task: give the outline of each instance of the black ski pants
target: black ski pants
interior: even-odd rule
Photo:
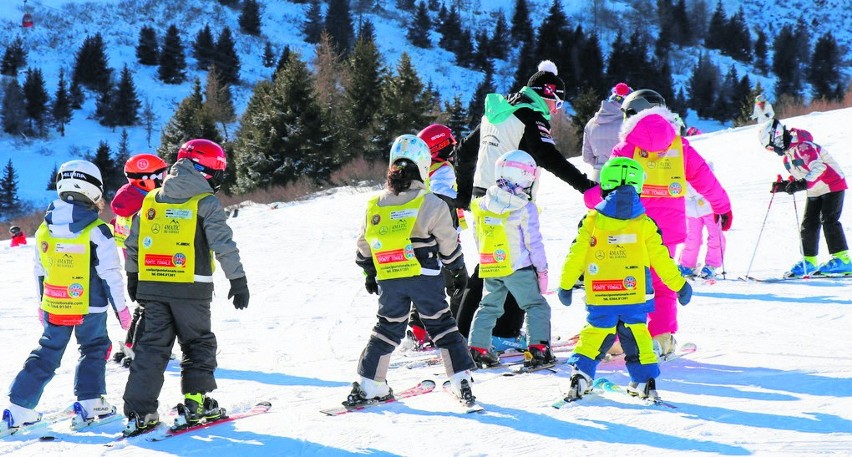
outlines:
[[[845,190],[833,192],[816,197],[808,197],[806,203],[800,231],[804,256],[818,256],[820,229],[824,231],[826,243],[830,254],[846,251],[848,247],[843,228],[839,220],[842,212]]]

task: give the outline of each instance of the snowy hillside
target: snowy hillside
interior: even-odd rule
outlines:
[[[20,456],[65,455],[73,456],[304,455],[658,455],[697,453],[724,455],[848,455],[852,446],[852,357],[845,350],[852,321],[852,281],[817,279],[776,284],[735,281],[748,269],[764,217],[767,223],[750,273],[761,278],[778,275],[798,259],[799,249],[792,196],[778,193],[767,216],[769,184],[783,168],[778,157],[760,148],[754,126],[694,137],[691,142],[714,166],[732,199],[734,218],[725,259],[728,279],[712,285],[697,285],[692,303],[680,309],[679,342],[696,342],[699,352],[663,366],[657,389],[676,409],[642,406],[616,396],[589,398],[559,411],[550,407],[568,376],[563,366],[558,373],[535,373],[508,378],[486,372],[475,372],[474,393],[487,411],[469,416],[458,413],[451,398],[441,391],[341,417],[328,417],[317,412],[344,400],[355,377],[356,361],[375,321],[376,297],[365,292],[361,272],[354,264],[354,242],[366,202],[375,189],[341,188],[299,203],[248,206],[230,220],[245,264],[252,296],[248,310],[237,312],[226,299],[227,280],[217,272],[212,322],[219,344],[218,390],[212,394],[225,406],[239,406],[269,399],[274,405],[271,414],[199,431],[156,444],[137,437],[112,448],[103,447],[121,432],[119,422],[75,435],[56,425],[57,442],[41,442],[23,435],[0,440],[0,454]],[[31,272],[32,247],[14,248],[0,247],[4,318],[0,338],[4,353],[0,382],[9,385],[41,333],[36,316],[36,293]],[[578,194],[546,172],[539,194],[544,237],[554,282],[584,210]],[[811,131],[852,177],[851,108],[790,119],[786,124]],[[76,354],[70,347],[55,378],[48,387],[38,408],[54,413],[73,400],[72,384]],[[569,338],[585,323],[581,292],[575,292],[575,305],[566,309],[550,294],[554,334]],[[445,377],[435,368],[393,368],[388,375],[390,386],[399,391],[426,377],[441,382]],[[170,362],[161,399],[161,415],[180,400],[179,364]],[[108,399],[120,406],[127,370],[108,364]],[[626,385],[627,378],[623,363],[602,364],[598,375]],[[852,206],[847,199],[842,219],[847,237],[852,240]],[[476,258],[469,230],[462,235],[469,269]],[[117,320],[110,318],[110,331],[115,341],[122,337]],[[799,217],[805,202],[802,193],[797,194]],[[828,259],[823,245],[820,261]]]
[[[234,100],[238,113],[242,112],[257,81],[269,77],[273,69],[262,67],[262,54],[265,42],[269,41],[277,54],[287,45],[309,62],[314,56],[313,47],[304,42],[300,31],[308,5],[279,0],[262,0],[262,38],[238,34],[238,11],[222,7],[216,0],[125,0],[120,2],[105,0],[29,0],[25,6],[23,0],[5,0],[0,8],[0,45],[3,49],[18,36],[23,38],[28,54],[28,66],[42,69],[49,94],[53,97],[60,68],[70,75],[76,53],[86,36],[101,33],[107,46],[110,66],[118,71],[126,64],[130,67],[142,103],[150,101],[156,116],[150,145],[144,127],[128,128],[130,151],[153,152],[159,144],[161,129],[171,117],[179,102],[189,94],[196,76],[204,82],[205,72],[194,71],[195,58],[187,57],[189,81],[180,85],[163,85],[156,79],[156,67],[137,65],[135,53],[139,30],[144,25],[154,26],[161,40],[169,24],[178,24],[185,49],[189,50],[198,30],[210,23],[215,37],[225,25],[233,30],[241,65],[241,85],[234,88]],[[93,118],[95,98],[89,95],[82,110],[76,111],[64,138],[53,132],[49,138],[26,141],[0,133],[0,166],[11,159],[19,177],[19,196],[39,206],[47,203],[52,193],[45,191],[53,166],[94,151],[100,141],[106,141],[116,151],[122,129],[112,130],[99,125]],[[467,104],[483,74],[449,64],[455,60],[450,53],[436,47],[426,50],[412,47],[405,38],[403,17],[368,15],[376,27],[377,41],[387,67],[394,68],[403,52],[407,52],[422,80],[433,85],[447,101],[458,95]],[[764,1],[724,0],[726,15],[731,16],[742,4],[750,26],[766,28],[774,34],[785,24],[794,22],[805,10],[816,40],[824,28],[831,28],[840,45],[852,46],[852,35],[844,25],[852,22],[852,12],[843,0],[821,0],[817,9],[804,8],[808,2],[796,1],[774,4],[768,12]],[[612,12],[600,22],[614,27],[600,30],[602,44],[609,46],[619,28],[628,35],[634,26],[624,19],[637,3],[625,0],[602,2],[590,0],[562,0],[562,4],[571,24],[582,24],[587,31],[592,30],[591,4],[604,4]],[[502,11],[510,20],[515,0],[464,1],[471,8],[461,11],[466,24],[488,24],[493,16],[469,12],[476,8],[488,13]],[[681,49],[672,55],[674,78],[677,87],[685,86],[699,53]],[[497,61],[495,78],[498,90],[507,91],[514,76],[514,67],[505,61]],[[548,13],[552,0],[528,0],[531,20],[536,28]],[[720,129],[719,122],[695,120],[693,114],[686,121],[706,132]],[[714,52],[709,53],[723,73],[735,62]],[[22,30],[20,23],[25,9],[34,15],[35,27]],[[754,75],[751,81],[769,89],[773,83],[772,78]],[[749,70],[736,63],[740,76]],[[716,2],[707,2],[712,14]],[[437,42],[438,34],[433,32],[433,42]]]

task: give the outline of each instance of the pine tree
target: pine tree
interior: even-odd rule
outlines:
[[[276,65],[275,71],[273,72],[272,79],[273,81],[281,69],[285,66],[289,59],[290,53],[291,52],[289,46],[285,46],[280,56]]]
[[[571,122],[578,145],[582,146],[584,130],[587,123],[594,115],[600,106],[601,95],[594,89],[590,87],[586,87],[580,91],[576,97],[572,99],[572,106],[575,111],[575,115],[571,117]],[[572,152],[581,153],[581,151],[570,151]]]
[[[126,129],[123,128],[121,132],[114,162],[116,166],[115,169],[116,175],[114,178],[116,183],[120,183],[116,189],[116,190],[121,187],[126,176],[124,173],[124,167],[131,155],[129,140],[129,135]]]
[[[56,176],[58,173],[58,165],[55,163],[46,187],[45,190],[50,191],[55,191],[56,189]]]
[[[337,51],[328,34],[323,33],[320,42],[315,48],[315,56],[312,62],[312,66],[314,70],[313,91],[316,95],[316,102],[320,108],[323,125],[327,126],[329,133],[329,146],[330,166],[336,168],[354,157],[354,153],[349,144],[349,139],[355,135],[350,117],[346,116],[346,109],[349,104],[343,88],[347,85],[346,81],[348,74],[344,69],[344,61]]]
[[[243,0],[242,10],[238,20],[241,32],[254,36],[260,36],[261,32],[261,26],[260,9],[256,0]]]
[[[534,38],[533,29],[526,0],[516,0],[511,23],[510,37],[516,42],[514,46],[523,46],[527,44],[532,43]]]
[[[364,157],[370,159],[379,159],[381,155],[380,148],[374,140],[376,133],[376,119],[381,106],[382,78],[384,68],[379,51],[373,40],[365,37],[359,39],[348,59],[349,71],[350,76],[346,84],[345,91],[346,97],[349,102],[346,110],[350,125],[356,134],[351,140],[352,148],[363,151]]]
[[[720,121],[725,122],[735,118],[737,115],[739,107],[738,102],[735,97],[739,79],[735,66],[731,66],[728,72],[722,82],[716,94],[713,109],[713,118]]]
[[[215,121],[204,105],[200,80],[195,78],[192,93],[182,100],[174,114],[163,129],[161,134],[160,145],[157,149],[157,155],[163,158],[168,163],[173,164],[176,160],[177,153],[181,145],[190,139],[203,138],[222,144],[222,138],[216,127]]]
[[[686,9],[686,4],[685,0],[677,0],[671,10],[671,17],[674,25],[672,38],[675,43],[682,46],[692,45],[696,42],[693,30],[692,20]]]
[[[23,45],[23,41],[21,37],[17,37],[8,45],[0,62],[0,74],[8,76],[16,77],[19,69],[27,65],[27,54]]]
[[[745,16],[744,10],[741,6],[738,11],[731,17],[726,25],[726,38],[723,52],[728,55],[739,61],[747,63],[751,61],[752,57],[752,42]]]
[[[58,79],[57,88],[54,96],[54,100],[51,109],[51,113],[54,121],[61,136],[64,136],[65,130],[65,125],[69,123],[72,118],[73,114],[71,103],[70,95],[66,86],[65,74],[64,69],[60,69]]]
[[[734,119],[734,127],[743,126],[749,124],[751,121],[750,117],[753,111],[753,102],[756,94],[752,95],[752,91],[748,73],[741,78],[736,87],[733,97],[734,104],[737,111],[736,116]]]
[[[99,32],[92,36],[87,36],[77,53],[73,71],[72,80],[89,89],[95,91],[101,91],[110,85],[112,78],[112,70],[108,66],[108,60],[104,43],[103,38]]]
[[[612,86],[624,80],[633,87],[639,87],[636,82],[631,81],[627,78],[629,71],[629,51],[628,46],[620,30],[616,36],[612,44],[607,66],[607,86]]]
[[[357,40],[367,40],[371,41],[375,43],[376,39],[375,28],[371,20],[365,18],[359,25],[357,36]]]
[[[808,81],[812,86],[812,94],[815,99],[823,99],[830,100],[835,99],[836,96],[834,88],[841,84],[841,80],[842,74],[840,70],[841,62],[841,54],[840,49],[836,40],[830,31],[824,34],[817,40],[812,57],[811,63],[809,67]]]
[[[462,37],[463,31],[459,14],[454,4],[450,9],[443,23],[438,29],[438,32],[442,35],[438,43],[441,48],[454,53],[463,45]]]
[[[795,49],[796,41],[793,31],[790,25],[785,25],[778,34],[773,41],[774,57],[772,63],[772,70],[775,74],[777,78],[775,88],[775,93],[777,97],[784,95],[799,99],[800,94],[801,76],[796,53],[788,50]]]
[[[417,47],[427,49],[432,47],[430,36],[430,27],[431,23],[425,1],[421,0],[418,4],[414,15],[409,22],[406,36],[411,43]]]
[[[159,58],[159,47],[157,34],[154,28],[146,25],[141,28],[138,43],[136,49],[136,55],[137,59],[140,64],[152,66],[157,65]]]
[[[167,30],[159,62],[158,78],[167,84],[180,84],[186,80],[185,69],[186,71],[186,64],[183,46],[178,28],[172,23]]]
[[[26,113],[29,123],[28,133],[38,136],[45,136],[45,126],[47,122],[47,116],[49,113],[49,97],[40,68],[28,68],[26,72],[26,78],[22,88],[24,96],[26,109]]]
[[[72,76],[72,79],[69,88],[69,95],[71,103],[71,107],[74,109],[81,109],[83,103],[85,99],[81,86],[78,80]]]
[[[116,91],[112,110],[115,122],[115,125],[126,126],[136,125],[139,121],[139,111],[141,103],[137,95],[136,88],[132,78],[132,74],[126,64],[124,65]]]
[[[502,10],[498,10],[497,15],[497,20],[494,27],[493,32],[490,38],[489,47],[491,56],[497,59],[506,59],[511,48],[509,40],[510,38],[509,26]]]
[[[699,59],[694,69],[689,81],[690,103],[690,107],[694,109],[699,117],[712,117],[715,97],[719,89],[720,81],[720,76],[717,68],[706,55],[702,54]]]
[[[215,65],[210,67],[205,85],[205,106],[215,122],[219,123],[225,138],[227,141],[228,135],[227,124],[236,121],[236,115],[229,85],[223,83],[221,76]]]
[[[705,41],[705,47],[709,49],[716,49],[723,50],[726,44],[727,23],[728,23],[727,17],[721,0],[718,0],[716,8],[709,22],[707,35]]]
[[[767,37],[761,28],[757,32],[757,37],[754,44],[754,68],[761,74],[765,75],[769,68],[768,59],[768,52]]]
[[[485,99],[487,94],[496,92],[496,88],[493,77],[493,67],[489,65],[484,70],[484,78],[478,85],[468,105],[467,111],[469,118],[467,126],[472,131],[479,124],[481,119],[485,112]]]
[[[94,154],[83,157],[97,166],[101,173],[103,179],[104,197],[107,199],[111,199],[124,182],[124,178],[120,181],[116,179],[116,171],[119,167],[111,156],[111,149],[106,141],[101,140]],[[124,168],[122,163],[121,169]]]
[[[339,53],[345,56],[350,52],[354,44],[354,34],[353,23],[349,6],[349,0],[329,0],[328,4],[328,8],[325,20],[325,29],[332,39]]]
[[[475,33],[474,40],[476,44],[474,53],[471,57],[471,68],[476,69],[481,69],[490,64],[489,60],[491,56],[490,40],[486,30],[481,29]]]
[[[322,123],[321,112],[311,86],[313,77],[298,54],[293,52],[272,85],[261,83],[257,85],[242,120],[234,145],[237,173],[237,188],[243,192],[258,188],[286,185],[302,177],[311,177],[319,182],[328,177],[330,169],[328,163],[331,159],[326,152],[328,145],[328,131]],[[273,136],[268,132],[277,132]]]
[[[142,120],[145,130],[146,134],[146,138],[147,144],[150,149],[151,146],[151,138],[153,131],[153,126],[156,119],[156,113],[154,112],[153,105],[149,99],[146,99],[144,105],[142,113]]]
[[[263,66],[267,68],[273,68],[276,64],[274,51],[270,42],[266,40],[263,55]]]
[[[20,209],[20,202],[18,194],[18,177],[11,159],[9,159],[3,173],[2,179],[0,179],[0,212],[7,218],[18,213]]]
[[[0,116],[3,120],[3,131],[11,135],[23,135],[27,130],[27,108],[23,90],[17,79],[13,78],[5,84],[3,92],[3,99],[2,116]]]
[[[603,54],[597,34],[593,33],[585,40],[579,53],[578,61],[582,64],[578,66],[581,70],[578,86],[581,87],[592,88],[599,95],[607,94],[607,89],[612,86],[607,84],[605,77],[605,66]]]
[[[95,118],[97,118],[100,124],[109,127],[115,127],[117,123],[114,110],[116,106],[115,100],[116,94],[115,87],[109,86],[97,93]]]
[[[533,49],[535,45],[533,42],[527,42],[521,49],[519,62],[515,73],[514,80],[511,87],[511,91],[517,91],[527,84],[529,78],[536,72],[539,61],[535,56]]]
[[[322,8],[319,0],[312,0],[306,14],[302,30],[305,35],[305,41],[311,44],[315,44],[319,42],[324,26],[324,20],[322,16]]]
[[[239,58],[235,50],[235,44],[229,27],[224,27],[221,32],[216,43],[216,50],[214,63],[220,72],[222,83],[228,85],[235,85],[239,83],[239,75],[241,66]]]
[[[199,30],[193,43],[193,55],[196,59],[198,69],[206,70],[213,63],[216,53],[216,47],[214,41],[212,32],[209,24],[205,24],[205,27]]]
[[[388,159],[387,152],[394,139],[400,134],[418,132],[426,123],[426,115],[431,109],[429,94],[424,92],[424,86],[412,65],[410,57],[407,53],[403,53],[396,68],[396,74],[387,77],[382,92],[382,106],[380,115],[378,144],[383,145],[384,152],[383,159]]]

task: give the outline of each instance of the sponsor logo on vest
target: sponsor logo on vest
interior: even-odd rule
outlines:
[[[146,216],[148,220],[152,220],[155,218],[156,214],[156,210],[153,208],[149,208],[146,214]]]
[[[371,224],[374,225],[378,225],[381,221],[381,216],[378,214],[374,214],[371,218]]]
[[[175,266],[182,267],[186,265],[187,259],[185,254],[181,253],[177,253],[173,256],[172,261]]]
[[[72,298],[78,298],[82,296],[84,292],[83,285],[78,283],[74,283],[68,286],[68,296]]]
[[[56,267],[61,268],[74,268],[74,261],[73,259],[70,255],[66,254],[61,257],[62,258],[57,259],[56,266]]]
[[[178,234],[180,231],[180,223],[177,221],[173,220],[163,226],[163,233],[168,234]]]

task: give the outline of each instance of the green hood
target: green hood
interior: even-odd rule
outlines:
[[[520,103],[513,105],[502,95],[495,93],[487,94],[485,102],[485,117],[493,124],[500,123],[510,116],[517,110],[524,107],[540,112],[548,122],[550,119],[550,112],[546,103],[540,96],[527,86],[524,86],[519,93],[526,97],[530,101],[527,103]]]

